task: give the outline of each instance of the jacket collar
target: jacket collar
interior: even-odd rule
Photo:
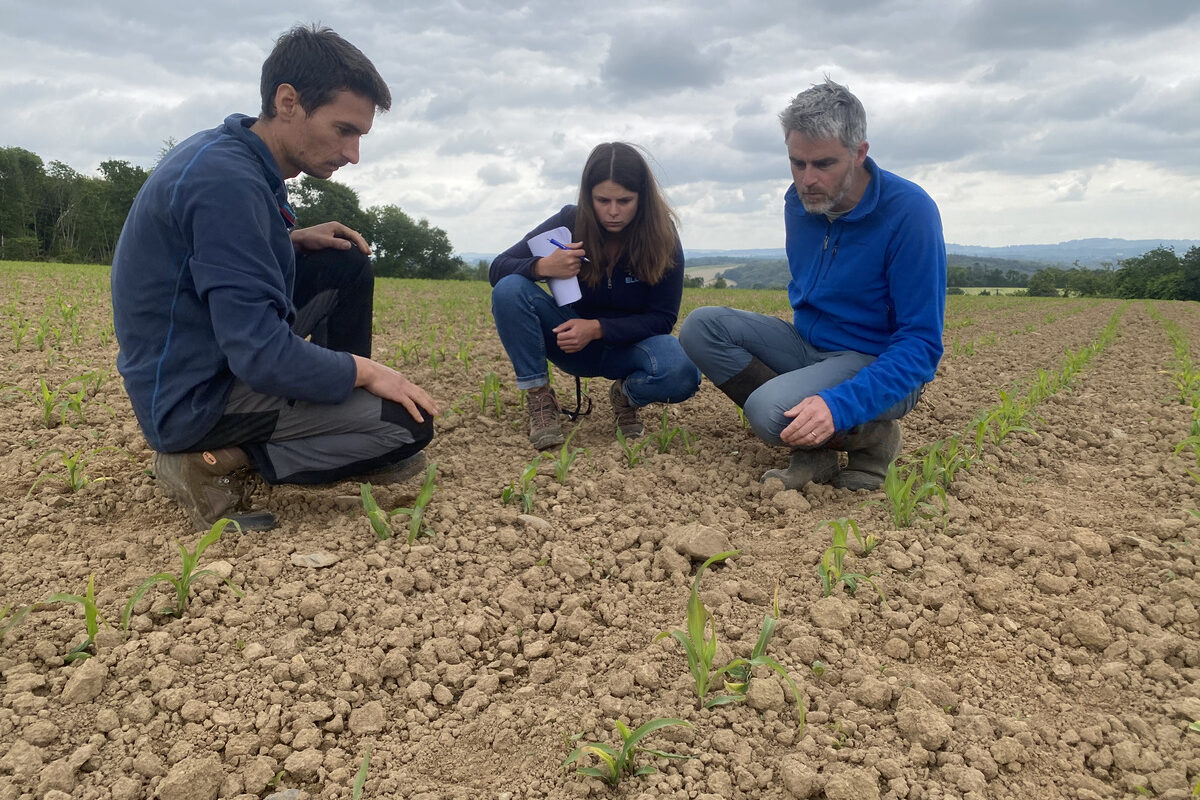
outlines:
[[[256,134],[250,130],[257,118],[241,114],[232,114],[224,120],[223,127],[226,133],[246,145],[262,163],[264,174],[273,192],[283,205],[287,203],[287,189],[280,170],[266,143]]]

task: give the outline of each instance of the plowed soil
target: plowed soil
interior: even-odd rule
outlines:
[[[133,607],[126,633],[121,615],[134,589],[154,573],[180,571],[178,543],[192,548],[200,536],[149,475],[150,457],[119,381],[105,269],[5,264],[0,405],[0,607],[25,614],[0,642],[0,798],[347,798],[369,751],[364,797],[453,798],[661,797],[666,798],[1188,798],[1200,775],[1200,687],[1199,474],[1192,450],[1174,451],[1191,434],[1194,409],[1181,401],[1170,321],[1200,353],[1200,310],[1193,304],[995,297],[951,298],[940,374],[903,424],[905,454],[968,430],[979,414],[1025,392],[1040,370],[1057,374],[1069,352],[1095,343],[1115,315],[1117,335],[1017,430],[953,478],[943,512],[894,527],[884,494],[810,486],[798,493],[758,478],[787,454],[759,443],[709,382],[686,404],[642,411],[649,434],[665,426],[687,432],[631,467],[614,438],[605,380],[588,382],[596,410],[576,424],[571,444],[584,449],[561,484],[543,462],[530,512],[499,498],[531,460],[519,394],[490,322],[486,285],[381,281],[376,295],[376,353],[431,391],[445,409],[428,453],[438,475],[425,535],[408,545],[406,516],[395,516],[399,537],[379,541],[364,515],[357,482],[310,488],[280,486],[256,499],[281,519],[271,533],[226,533],[200,560],[218,575],[199,578],[182,619],[157,613],[172,598],[161,585]],[[789,671],[808,714],[802,726],[790,687],[768,668],[756,669],[744,702],[701,708],[679,642],[655,634],[680,627],[698,559],[722,548],[740,553],[704,575],[701,596],[716,621],[719,664],[750,653],[777,596],[780,624],[766,651]],[[619,743],[615,719],[635,727],[660,716],[689,722],[653,733],[643,744],[692,758],[637,757],[658,772],[624,779],[616,790],[561,765],[580,741]],[[845,567],[876,582],[825,596],[816,568],[841,517],[880,542],[868,555],[854,541]],[[688,290],[684,308],[724,303],[787,316],[783,292]],[[91,575],[104,621],[89,659],[63,660],[87,636],[80,605],[45,600],[55,593],[82,594]],[[385,510],[412,504],[418,485],[375,488]],[[71,492],[61,453],[81,455],[87,486]],[[501,379],[501,412],[476,398],[489,371]],[[574,399],[574,381],[556,374],[559,397]],[[45,414],[39,381],[61,392]]]

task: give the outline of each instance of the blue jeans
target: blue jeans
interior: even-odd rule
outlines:
[[[699,389],[702,374],[684,353],[678,339],[668,334],[652,336],[632,344],[617,346],[608,344],[602,339],[591,342],[578,353],[565,353],[558,346],[552,329],[564,322],[580,316],[569,306],[559,307],[540,285],[520,275],[508,275],[497,282],[492,293],[492,309],[499,337],[513,365],[519,390],[548,385],[547,358],[564,372],[581,377],[601,376],[613,380],[623,379],[625,393],[632,405],[641,406],[654,402],[678,403],[689,398]]]
[[[756,435],[769,444],[784,445],[778,436],[792,420],[783,414],[805,398],[844,382],[875,360],[875,356],[854,351],[820,351],[802,338],[791,323],[772,316],[723,307],[702,307],[691,312],[682,325],[679,338],[683,349],[713,383],[719,386],[740,373],[755,357],[779,375],[760,387],[747,398],[743,411]],[[898,419],[913,409],[923,390],[923,385],[885,411],[878,419]]]

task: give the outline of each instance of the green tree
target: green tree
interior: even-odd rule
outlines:
[[[34,153],[19,147],[0,147],[0,257],[15,259],[30,259],[38,257],[42,251],[42,238],[39,234],[37,211],[41,195],[44,176],[42,159]]]
[[[1164,247],[1158,247],[1139,256],[1122,260],[1115,281],[1115,293],[1118,297],[1129,298],[1181,299],[1186,283],[1183,276],[1183,268],[1179,259],[1172,249]]]
[[[1059,292],[1055,285],[1055,277],[1052,270],[1048,269],[1041,269],[1028,279],[1027,292],[1029,296],[1038,296],[1049,297],[1058,296]]]
[[[103,180],[97,185],[98,191],[87,213],[96,214],[94,233],[84,244],[86,249],[84,254],[88,259],[107,263],[111,262],[119,235],[136,195],[149,176],[149,172],[143,168],[122,160],[106,160],[98,166]]]
[[[365,235],[370,223],[370,214],[361,208],[357,192],[350,187],[332,180],[320,179],[305,174],[299,181],[289,183],[290,200],[296,214],[298,227],[308,227],[330,221],[337,221]]]
[[[370,221],[365,232],[375,253],[377,275],[404,278],[466,279],[469,271],[462,259],[453,255],[451,243],[445,231],[430,224],[427,219],[415,221],[396,205],[369,208]]]

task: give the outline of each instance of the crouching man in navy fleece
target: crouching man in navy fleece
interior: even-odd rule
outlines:
[[[702,307],[686,317],[678,337],[688,357],[739,406],[761,440],[791,448],[789,467],[769,470],[762,479],[777,477],[790,489],[816,481],[850,489],[878,489],[902,446],[898,419],[913,409],[926,383],[933,379],[941,356],[947,258],[937,206],[920,187],[878,167],[867,155],[865,111],[859,100],[844,87],[829,80],[797,95],[780,116],[794,182],[785,195],[786,250],[791,274],[788,290],[794,321],[722,307]],[[841,469],[839,451],[848,452],[847,465]]]
[[[270,483],[322,483],[370,473],[372,482],[401,480],[420,471],[438,407],[429,394],[394,371],[370,359],[373,285],[367,242],[358,233],[335,221],[296,230],[284,181],[302,172],[322,179],[359,158],[359,139],[370,131],[376,111],[390,108],[391,94],[373,65],[358,49],[327,28],[297,26],[281,36],[262,67],[260,116],[231,115],[219,127],[196,134],[172,149],[157,166],[132,205],[115,254],[111,280],[120,373],[142,429],[155,454],[152,469],[162,490],[181,504],[199,528],[229,516],[246,528],[269,529],[276,523],[272,513],[250,509],[248,494],[256,474]]]

